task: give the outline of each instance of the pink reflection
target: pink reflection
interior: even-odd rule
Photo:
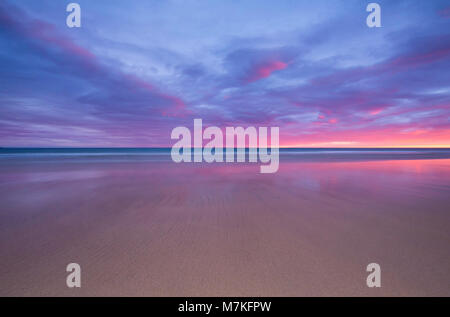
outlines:
[[[53,274],[70,259],[75,258],[91,271],[94,279],[89,288],[80,289],[83,295],[170,295],[174,296],[213,295],[243,295],[260,294],[269,296],[324,295],[342,294],[353,295],[371,295],[360,274],[368,262],[375,261],[388,268],[384,274],[396,277],[396,284],[386,284],[380,294],[435,295],[448,295],[448,266],[444,265],[450,258],[449,242],[450,159],[353,161],[302,161],[298,159],[281,160],[279,172],[272,174],[259,174],[259,164],[177,164],[170,161],[102,160],[87,159],[55,163],[14,161],[0,165],[0,196],[2,203],[0,214],[0,256],[3,262],[2,287],[10,294],[22,294],[24,289],[32,287],[36,294],[61,294],[60,277]],[[233,285],[225,292],[222,285]],[[45,181],[33,181],[39,176]]]

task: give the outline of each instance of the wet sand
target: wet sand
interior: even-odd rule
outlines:
[[[1,158],[0,173],[0,296],[310,296],[450,296],[450,159],[361,159],[312,160],[301,158],[281,159],[279,172],[272,174],[259,174],[259,164],[178,164],[165,160],[134,158],[121,159],[77,158],[25,158]],[[82,272],[82,288],[69,290],[66,285],[66,265],[72,262],[80,263]],[[381,288],[371,289],[366,286],[366,266],[373,261],[381,265]]]

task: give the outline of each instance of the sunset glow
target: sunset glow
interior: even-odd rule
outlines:
[[[365,25],[365,8],[358,1],[348,1],[329,8],[307,2],[282,2],[276,6],[248,0],[237,13],[232,3],[202,3],[202,11],[191,3],[116,3],[111,8],[91,2],[80,2],[85,14],[86,25],[76,30],[67,28],[57,13],[65,6],[55,1],[42,6],[34,1],[3,1],[0,5],[1,84],[0,93],[0,147],[171,147],[170,132],[174,127],[187,125],[195,118],[202,118],[205,126],[280,126],[280,146],[285,147],[450,147],[450,32],[450,21],[446,1],[415,2],[408,6],[383,0],[383,27],[370,29]]]

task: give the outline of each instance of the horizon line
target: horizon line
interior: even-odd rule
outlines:
[[[19,146],[15,147],[5,146],[0,146],[0,150],[5,149],[171,149],[171,146],[140,146],[136,147],[130,146],[112,146],[108,147],[104,146],[57,146],[53,147],[33,146]],[[279,149],[450,149],[450,145],[445,145],[443,146],[378,146],[356,147],[299,147],[283,146],[279,146]],[[191,147],[193,150],[198,148],[202,149],[205,147]],[[272,148],[269,145],[267,148],[268,149]],[[250,149],[250,147],[245,147],[245,149]],[[232,149],[238,149],[236,146]],[[258,149],[259,147],[253,148],[251,149]],[[228,149],[227,147],[223,147],[224,149]]]

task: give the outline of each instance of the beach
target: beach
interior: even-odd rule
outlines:
[[[174,163],[166,152],[104,150],[92,151],[37,151],[8,151],[0,153],[0,296],[450,296],[450,151],[315,151],[309,152],[281,151],[279,171],[272,174],[259,174],[259,164],[243,163]],[[77,262],[81,267],[81,288],[67,288],[66,283],[66,265]],[[368,288],[366,266],[373,262],[381,266],[381,288]]]

